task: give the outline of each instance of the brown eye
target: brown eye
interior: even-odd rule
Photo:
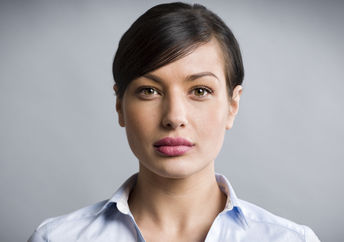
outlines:
[[[154,88],[152,87],[142,87],[138,89],[137,92],[139,95],[144,96],[152,96],[160,93]]]
[[[213,92],[209,89],[204,87],[197,87],[199,88],[195,88],[194,91],[194,95],[198,96],[199,97],[203,97]]]
[[[146,88],[141,88],[139,92],[143,94],[144,95],[148,95],[146,96],[157,94],[159,93],[153,88],[149,87],[144,87]]]

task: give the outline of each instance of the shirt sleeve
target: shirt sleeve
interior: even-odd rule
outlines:
[[[320,241],[316,234],[314,233],[312,229],[307,226],[304,226],[305,230],[305,241],[308,242],[320,242]]]

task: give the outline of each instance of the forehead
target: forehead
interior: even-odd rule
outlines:
[[[155,70],[150,73],[158,76],[162,78],[172,76],[178,79],[183,79],[191,74],[199,73],[204,72],[210,72],[217,76],[221,80],[225,81],[224,59],[222,51],[217,41],[213,38],[212,40],[206,43],[199,46],[189,54],[180,59],[166,65]]]

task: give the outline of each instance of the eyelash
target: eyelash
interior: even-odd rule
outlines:
[[[204,95],[199,97],[204,97],[208,95],[209,94],[213,94],[213,90],[207,87],[203,86],[201,86],[193,88],[193,91],[196,91],[198,89],[202,89],[207,93]]]
[[[137,92],[135,92],[139,95],[141,95],[141,94],[145,96],[149,96],[150,95],[143,94],[143,91],[150,89],[151,89],[157,93],[160,94],[158,90],[156,88],[148,86],[146,86],[138,88]]]
[[[203,98],[210,94],[213,94],[214,92],[211,88],[203,86],[193,87],[192,92],[193,92],[199,89],[203,89],[205,91],[205,95],[199,96],[195,95],[195,96]],[[137,93],[139,95],[148,96],[152,96],[149,94],[143,94],[143,92],[148,90],[151,89],[158,94],[160,94],[160,93],[156,88],[148,86],[146,86],[138,88]],[[152,94],[153,95],[156,93]]]

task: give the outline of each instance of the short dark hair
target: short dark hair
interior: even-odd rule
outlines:
[[[202,5],[198,4],[191,5],[180,2],[161,4],[155,6],[148,10],[136,20],[124,34],[120,40],[113,64],[113,74],[115,82],[118,87],[117,94],[119,98],[122,98],[127,87],[131,81],[147,73],[181,58],[185,56],[202,44],[209,42],[213,37],[217,40],[222,50],[225,64],[225,73],[229,96],[232,97],[232,91],[236,85],[241,85],[244,77],[244,69],[239,45],[232,32],[219,16],[209,10]]]

